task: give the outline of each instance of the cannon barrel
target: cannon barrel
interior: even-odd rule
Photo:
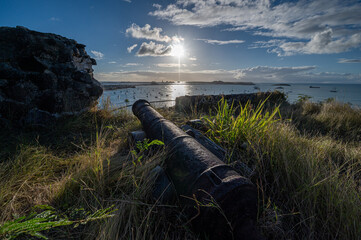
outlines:
[[[138,100],[133,105],[132,109],[135,116],[141,121],[144,130],[149,138],[161,140],[165,143],[167,150],[167,157],[165,163],[165,171],[174,185],[181,203],[185,206],[188,217],[190,219],[195,230],[206,235],[210,239],[263,239],[257,232],[255,227],[257,212],[257,189],[248,179],[241,176],[232,168],[224,163],[212,153],[200,144],[192,137],[187,134],[170,121],[166,119],[154,109],[151,107],[150,103],[145,100]]]

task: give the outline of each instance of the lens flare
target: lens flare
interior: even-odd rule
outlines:
[[[172,48],[171,55],[176,57],[180,57],[184,56],[185,52],[185,50],[183,46],[179,44],[175,45],[172,45]]]

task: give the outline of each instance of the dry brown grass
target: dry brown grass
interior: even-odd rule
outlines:
[[[93,223],[74,229],[67,227],[45,233],[55,238],[98,239],[193,239],[192,234],[183,226],[182,213],[176,205],[163,205],[151,197],[153,180],[149,173],[155,166],[162,163],[164,156],[163,151],[153,155],[145,155],[141,162],[137,162],[130,154],[127,139],[128,132],[139,127],[139,122],[127,112],[104,109],[73,118],[65,119],[49,134],[31,130],[24,136],[22,132],[12,140],[14,144],[20,144],[13,152],[2,149],[10,157],[0,164],[0,224],[18,217],[27,215],[35,205],[44,204],[53,205],[59,212],[72,212],[72,209],[83,208],[92,212],[114,206],[115,211],[115,217]],[[71,140],[65,144],[58,144],[62,139]]]

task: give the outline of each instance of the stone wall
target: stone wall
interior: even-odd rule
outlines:
[[[245,105],[249,100],[252,105],[258,105],[262,101],[268,98],[267,105],[279,104],[285,102],[286,100],[285,94],[280,92],[274,91],[276,92],[262,92],[246,94],[217,95],[207,95],[187,96],[177,97],[175,106],[176,110],[188,112],[197,111],[209,112],[209,110],[214,110],[218,107],[218,103],[223,97],[230,104],[233,102],[238,105],[238,103]]]

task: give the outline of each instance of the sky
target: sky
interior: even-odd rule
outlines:
[[[161,0],[47,0],[0,0],[0,26],[23,26],[35,31],[55,33],[86,45],[86,52],[97,61],[97,66],[93,66],[95,78],[100,81],[214,81],[218,80],[241,82],[246,81],[270,83],[354,83],[361,84],[361,1],[335,0],[294,1],[278,0],[184,0],[167,1]]]

